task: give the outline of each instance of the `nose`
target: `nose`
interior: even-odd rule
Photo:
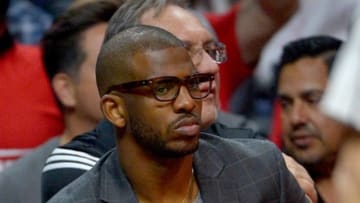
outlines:
[[[296,126],[302,124],[306,123],[307,122],[308,114],[307,107],[305,106],[307,105],[302,102],[295,102],[291,112],[290,113],[290,117],[292,125]]]
[[[195,64],[196,68],[199,73],[211,73],[217,75],[215,74],[219,73],[219,67],[215,60],[211,58],[211,56],[203,49],[201,49],[201,51],[193,57],[193,63]]]
[[[176,113],[185,112],[192,112],[196,105],[195,101],[190,95],[190,94],[185,86],[181,86],[177,97],[174,102],[174,108]]]

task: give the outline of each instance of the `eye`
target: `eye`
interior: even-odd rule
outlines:
[[[201,82],[201,77],[197,77],[189,79],[187,84],[189,89],[199,89],[200,84],[202,81]]]
[[[279,98],[278,100],[282,109],[285,110],[289,109],[291,107],[292,101],[291,103],[290,99],[286,98]]]
[[[315,91],[310,93],[305,95],[305,98],[306,102],[310,104],[311,105],[318,105],[322,98],[322,92],[320,91]]]
[[[154,90],[157,95],[164,95],[168,93],[170,89],[170,87],[165,85],[158,85],[160,86],[156,86]]]
[[[158,81],[153,85],[155,94],[161,96],[165,95],[174,90],[177,84],[177,82],[171,79],[163,79],[165,80]]]

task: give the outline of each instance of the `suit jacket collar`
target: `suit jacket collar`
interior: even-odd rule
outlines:
[[[130,184],[127,179],[123,170],[120,166],[118,157],[118,153],[116,149],[114,149],[106,155],[110,156],[107,158],[103,157],[105,159],[103,169],[99,171],[100,175],[99,176],[99,197],[102,202],[117,203],[121,202],[126,203],[136,203],[138,202],[135,194],[132,189]]]
[[[224,167],[224,162],[219,156],[215,145],[210,145],[207,141],[217,139],[217,137],[206,134],[201,134],[202,138],[200,140],[199,147],[194,156],[194,163],[193,163],[195,174],[200,190],[201,195],[204,202],[217,202],[215,197],[219,196],[218,193],[219,191],[217,187],[219,180],[215,177],[218,177]],[[99,186],[100,199],[104,202],[108,202],[110,203],[115,202],[134,203],[138,202],[136,195],[132,190],[131,186],[119,164],[118,154],[116,150],[112,150],[104,156],[102,160],[104,165],[100,171]],[[109,155],[108,159],[104,157]],[[206,138],[207,142],[203,139]]]

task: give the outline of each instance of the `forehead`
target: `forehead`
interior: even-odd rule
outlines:
[[[137,80],[141,80],[143,79],[164,76],[176,76],[182,78],[191,75],[194,71],[194,67],[190,57],[185,49],[181,47],[173,47],[159,50],[152,50],[140,51],[132,57],[132,62]]]
[[[319,57],[312,58],[310,57],[306,57],[293,62],[295,63],[288,64],[284,66],[280,73],[278,89],[279,94],[294,94],[306,92],[306,91],[319,90],[323,91],[326,87],[328,76],[328,68],[323,59]]]
[[[187,42],[192,45],[201,44],[213,40],[212,36],[194,15],[190,12],[178,6],[174,5],[167,5],[160,13],[160,14],[154,17],[154,8],[144,13],[140,20],[142,24],[150,25],[160,27],[170,32],[183,41]]]

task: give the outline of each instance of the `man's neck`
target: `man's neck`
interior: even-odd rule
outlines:
[[[332,177],[327,177],[329,178],[324,178],[316,180],[315,181],[316,187],[322,199],[327,203],[336,203],[336,192],[332,179]]]
[[[320,196],[324,202],[329,203],[335,203],[336,199],[334,195],[336,194],[335,191],[332,179],[332,174],[334,167],[334,161],[328,161],[328,162],[320,164],[320,163],[312,165],[313,166],[306,166],[306,168],[309,172],[312,178],[314,179],[316,187]]]
[[[129,180],[136,195],[140,202],[187,202],[191,202],[196,196],[198,189],[193,172],[192,165],[193,156],[189,155],[179,158],[174,158],[162,159],[146,154],[138,148],[130,144],[118,143],[118,148],[120,156],[120,164]]]
[[[66,112],[64,115],[64,123],[65,127],[64,132],[60,138],[60,145],[63,145],[69,142],[74,138],[77,136],[94,129],[98,123],[98,121],[94,120],[79,118],[79,116],[77,115],[66,115]]]

